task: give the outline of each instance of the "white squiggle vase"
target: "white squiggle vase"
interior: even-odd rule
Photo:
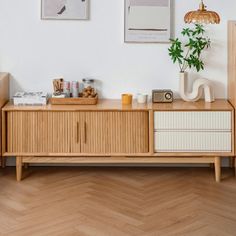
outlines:
[[[209,80],[204,78],[198,79],[195,82],[194,80],[192,92],[188,92],[187,89],[188,91],[187,81],[188,83],[187,73],[185,72],[180,72],[179,90],[181,98],[185,101],[189,102],[193,102],[198,101],[202,96],[204,92],[205,102],[213,102],[215,101],[214,96],[214,94],[212,86],[212,82]]]

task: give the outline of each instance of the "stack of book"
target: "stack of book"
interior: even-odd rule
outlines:
[[[48,100],[48,93],[44,92],[17,92],[13,97],[13,101],[14,105],[46,105]]]

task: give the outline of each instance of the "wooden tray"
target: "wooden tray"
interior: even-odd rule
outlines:
[[[53,105],[96,105],[98,101],[98,96],[94,97],[96,98],[81,98],[83,97],[75,98],[50,98],[50,103]]]

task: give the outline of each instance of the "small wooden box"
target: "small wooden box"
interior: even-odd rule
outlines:
[[[94,97],[96,98],[85,98],[81,97],[75,98],[50,98],[50,103],[53,105],[96,105],[98,101],[98,96]]]

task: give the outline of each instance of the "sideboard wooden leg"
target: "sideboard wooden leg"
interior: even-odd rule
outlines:
[[[216,182],[220,182],[221,180],[221,158],[219,157],[215,157],[215,176]]]
[[[18,182],[21,181],[22,175],[22,157],[16,157],[16,177]]]

